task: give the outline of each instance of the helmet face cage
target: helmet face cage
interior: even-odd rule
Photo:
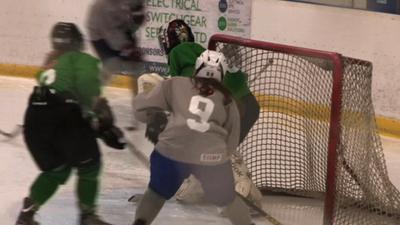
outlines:
[[[77,50],[81,50],[83,47],[83,38],[81,33],[76,25],[72,23],[58,22],[53,28],[51,34],[51,41],[53,49],[63,51]]]
[[[172,20],[174,21],[169,22],[167,27],[161,26],[159,32],[159,38],[160,46],[165,52],[167,54],[177,45],[183,42],[194,42],[194,36],[191,29],[184,21],[179,19]]]
[[[210,78],[218,80],[220,82],[222,82],[227,68],[227,64],[225,56],[222,53],[214,51],[206,50],[197,58],[195,68],[195,72],[194,77]]]
[[[162,50],[167,54],[170,52],[166,50],[169,49],[169,44],[168,46],[169,40],[168,42],[167,27],[166,29],[164,24],[163,26],[160,27],[158,31],[158,38],[159,44]]]

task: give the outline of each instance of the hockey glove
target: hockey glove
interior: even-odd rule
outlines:
[[[147,94],[156,86],[164,80],[167,79],[156,73],[144,73],[146,74],[142,74],[137,80],[138,88],[138,93],[143,93]]]
[[[126,144],[123,133],[119,128],[114,125],[114,117],[111,109],[106,98],[99,98],[94,106],[93,110],[93,114],[91,118],[91,124],[93,128],[97,134],[98,138],[102,139],[107,146],[117,149],[124,149]]]
[[[92,118],[92,127],[96,130],[98,131],[110,129],[113,126],[114,122],[114,116],[106,98],[99,98],[96,102],[93,108],[93,112],[94,116]]]
[[[104,130],[99,131],[98,133],[98,137],[102,139],[106,145],[112,148],[120,150],[124,149],[126,146],[126,141],[125,141],[123,132],[118,128],[119,127],[113,126],[111,128]]]
[[[161,111],[157,111],[155,112],[151,112],[148,116],[148,121],[145,134],[145,137],[149,140],[155,145],[158,141],[158,137],[160,133],[164,130],[166,126],[168,121],[166,113],[165,113]]]
[[[120,52],[120,58],[124,60],[130,60],[134,61],[139,62],[143,61],[142,56],[142,54],[140,50],[136,45],[136,40],[133,40],[131,44],[123,48]]]

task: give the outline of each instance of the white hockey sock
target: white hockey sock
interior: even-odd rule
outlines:
[[[144,194],[142,199],[140,201],[136,210],[135,218],[135,220],[140,219],[141,219],[147,223],[145,224],[151,224],[163,206],[166,200],[161,196],[149,188],[148,188]]]

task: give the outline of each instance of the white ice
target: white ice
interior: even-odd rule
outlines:
[[[118,151],[108,148],[100,142],[103,154],[104,163],[102,185],[99,197],[99,212],[102,218],[115,225],[132,225],[136,204],[126,201],[132,194],[144,192],[149,178],[149,172],[128,150]],[[21,134],[14,139],[10,140],[4,137],[0,136],[0,221],[0,225],[13,225],[20,209],[22,200],[27,194],[33,180],[39,172],[25,147]],[[322,224],[323,203],[321,201],[301,198],[274,196],[266,196],[263,200],[264,208],[285,225],[299,225]],[[34,84],[33,80],[29,79],[0,76],[0,130],[11,131],[16,125],[21,124],[28,96]],[[158,225],[173,225],[177,224],[190,225],[203,225],[207,224],[214,225],[226,225],[230,224],[228,220],[218,215],[216,208],[210,205],[184,205],[171,200],[166,204],[153,224]],[[75,178],[73,175],[67,184],[61,187],[55,195],[38,213],[37,218],[43,225],[76,225],[78,213],[75,200],[74,185]],[[109,99],[117,119],[118,125],[122,127],[129,126],[131,114],[130,110],[131,96],[129,90],[114,88],[107,88],[104,93]],[[383,146],[390,177],[393,183],[400,189],[400,139],[382,137]],[[138,131],[126,133],[129,138],[136,146],[140,150],[149,155],[153,146],[143,137],[143,128]],[[260,218],[255,218],[256,225],[271,224]]]

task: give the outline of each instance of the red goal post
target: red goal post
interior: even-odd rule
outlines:
[[[262,107],[260,118],[239,148],[245,159],[257,187],[264,191],[280,192],[323,199],[324,203],[324,224],[358,224],[362,225],[391,224],[400,224],[400,193],[389,181],[379,136],[377,132],[371,97],[372,63],[366,61],[343,56],[337,53],[285,45],[220,34],[211,36],[208,48],[223,52],[229,61],[237,65],[248,74],[249,85]]]

